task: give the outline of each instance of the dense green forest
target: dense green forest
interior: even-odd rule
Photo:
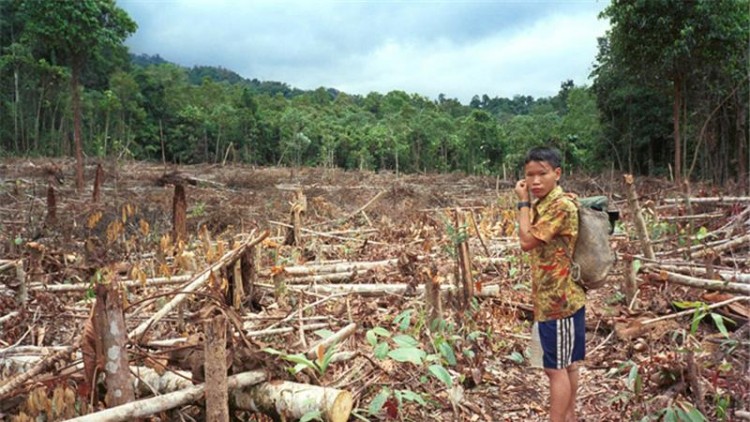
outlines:
[[[468,105],[442,95],[434,99],[398,90],[356,96],[323,87],[307,92],[282,83],[245,78],[228,69],[207,66],[181,67],[158,56],[133,56],[123,44],[138,26],[113,0],[83,0],[67,2],[40,0],[0,0],[0,156],[60,156],[126,158],[184,163],[233,161],[261,165],[301,165],[412,172],[460,171],[476,174],[514,172],[528,147],[551,142],[563,151],[568,170],[592,173],[611,168],[641,174],[747,185],[750,154],[748,135],[748,49],[750,17],[748,0],[614,0],[600,17],[611,22],[611,30],[600,41],[590,87],[562,80],[558,94],[550,98],[475,96]]]

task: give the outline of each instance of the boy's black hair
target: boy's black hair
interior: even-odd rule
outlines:
[[[541,162],[546,162],[550,164],[553,169],[561,167],[561,162],[562,160],[560,151],[558,149],[551,147],[536,147],[529,150],[525,158],[524,164],[527,164],[532,161]]]

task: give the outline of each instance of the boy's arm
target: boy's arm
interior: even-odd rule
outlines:
[[[518,211],[519,235],[520,244],[523,251],[528,251],[542,244],[544,242],[533,236],[530,231],[531,225],[530,214],[531,216],[530,199],[528,189],[525,180],[519,180],[516,185],[515,190],[519,200],[519,204],[524,203],[529,205],[527,206],[521,206]]]
[[[530,216],[531,212],[529,206],[522,206],[518,212],[519,234],[520,245],[523,251],[528,251],[533,249],[544,243],[542,241],[531,234],[530,227],[531,227]]]

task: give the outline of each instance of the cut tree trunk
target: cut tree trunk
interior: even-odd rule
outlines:
[[[250,310],[253,311],[259,310],[253,308],[253,304],[256,299],[255,285],[257,281],[257,263],[260,259],[256,260],[256,251],[260,251],[260,249],[255,247],[251,247],[246,249],[240,258],[241,279],[240,281],[243,287],[243,291],[246,298],[249,298]]]
[[[226,352],[226,320],[223,315],[219,315],[204,323],[206,339],[205,344],[205,354],[204,371],[206,391],[206,420],[210,422],[222,422],[229,421],[228,396]]]
[[[127,341],[126,330],[122,308],[122,300],[117,283],[97,284],[95,312],[96,330],[100,338],[102,355],[105,359],[104,364],[106,395],[105,401],[108,407],[116,406],[130,402],[135,398],[129,370],[128,355],[126,348]]]
[[[298,420],[307,414],[314,412],[320,412],[324,420],[334,422],[346,422],[349,418],[353,404],[352,395],[348,391],[284,381],[272,381],[239,390],[234,390],[229,398],[237,408],[251,410],[269,415],[276,420]]]
[[[103,182],[104,175],[101,163],[98,163],[96,169],[95,178],[93,190],[92,201],[94,203],[98,203],[100,199],[101,186]]]
[[[186,221],[187,207],[185,188],[182,184],[176,184],[174,188],[173,205],[173,238],[175,243],[186,239],[187,235]]]
[[[24,260],[18,260],[16,266],[16,277],[18,281],[19,285],[16,295],[16,301],[22,309],[26,308],[27,303],[28,299],[28,287],[26,271],[24,269]]]
[[[47,212],[46,216],[45,221],[46,226],[50,228],[54,227],[57,223],[57,203],[56,199],[55,190],[53,186],[50,183],[47,188]]]

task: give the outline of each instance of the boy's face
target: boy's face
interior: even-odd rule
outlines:
[[[531,161],[525,165],[525,179],[530,192],[537,198],[544,198],[549,192],[555,188],[561,175],[561,167],[553,168],[547,161]]]

